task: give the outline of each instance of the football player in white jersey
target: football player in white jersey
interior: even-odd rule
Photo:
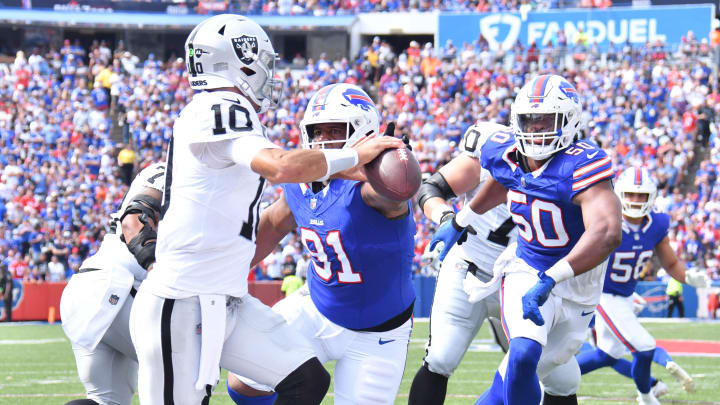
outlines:
[[[476,278],[485,283],[490,282],[493,277],[493,265],[505,248],[516,239],[517,231],[506,206],[501,204],[479,217],[471,224],[472,232],[464,243],[454,246],[442,262],[437,279],[430,320],[430,332],[423,364],[416,374],[410,390],[409,404],[442,404],[445,399],[448,379],[457,367],[485,319],[491,317],[499,318],[499,294],[495,291],[482,300],[471,303],[463,285],[465,278]],[[454,216],[452,208],[447,205],[447,200],[465,193],[465,200],[469,201],[483,182],[490,176],[482,167],[479,158],[480,147],[494,132],[507,129],[504,125],[486,122],[469,127],[460,146],[462,153],[456,157],[423,182],[418,194],[418,203],[427,218],[440,225]],[[502,328],[493,331],[502,343],[506,342]]]
[[[372,139],[354,148],[327,150],[282,150],[268,140],[258,115],[277,104],[281,93],[281,82],[274,79],[275,52],[267,35],[258,24],[243,16],[224,14],[202,21],[189,35],[185,47],[190,86],[197,92],[175,122],[168,152],[168,171],[163,206],[164,214],[158,233],[155,265],[139,290],[131,314],[131,334],[139,359],[139,394],[141,403],[197,404],[208,400],[222,367],[271,387],[279,394],[275,404],[320,404],[329,386],[329,375],[315,356],[308,342],[286,324],[283,318],[248,294],[247,283],[250,261],[254,254],[260,201],[266,182],[283,183],[315,181],[368,162],[386,148],[403,146],[402,140],[368,134]]]
[[[130,337],[129,318],[134,296],[154,259],[155,241],[165,174],[165,165],[156,163],[141,171],[133,181],[117,213],[111,215],[111,229],[105,236],[97,253],[87,259],[81,264],[79,272],[72,277],[63,291],[60,307],[63,329],[71,342],[80,379],[86,390],[87,399],[69,401],[71,405],[115,404],[130,405],[137,386],[137,356]]]

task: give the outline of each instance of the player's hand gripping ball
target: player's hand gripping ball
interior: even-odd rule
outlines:
[[[419,188],[421,183],[421,171],[417,160],[408,146],[407,148],[388,149],[382,152],[373,160],[365,165],[365,171],[368,181],[376,192],[387,198],[397,201],[404,201],[409,199],[415,195]],[[393,136],[395,127],[394,123],[389,123],[384,135]]]

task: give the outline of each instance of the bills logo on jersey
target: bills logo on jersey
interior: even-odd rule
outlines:
[[[248,35],[244,35],[239,37],[231,39],[236,54],[240,61],[247,65],[251,64],[257,58],[258,50],[258,42],[256,37],[246,36]]]
[[[344,98],[353,105],[354,105],[366,111],[371,111],[375,110],[374,104],[370,98],[363,92],[352,88],[348,88],[343,94]]]
[[[559,89],[563,94],[576,103],[579,103],[579,99],[577,91],[571,84],[565,81],[562,81],[559,86]]]

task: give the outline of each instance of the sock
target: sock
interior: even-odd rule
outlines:
[[[567,396],[557,396],[551,395],[547,393],[544,393],[543,401],[543,405],[578,405],[577,396],[574,394]]]
[[[503,393],[504,393],[502,377],[498,371],[496,371],[491,387],[487,390],[476,400],[475,405],[503,405]]]
[[[412,382],[410,390],[408,404],[411,405],[442,405],[445,399],[448,381],[448,377],[435,373],[428,369],[427,364],[423,364],[416,374]]]
[[[510,343],[509,355],[504,387],[505,397],[505,405],[539,404],[541,399],[541,392],[538,377],[536,372],[538,363],[542,352],[542,346],[536,341],[526,338],[513,338]]]
[[[632,374],[633,379],[639,392],[645,394],[649,392],[651,387],[650,368],[652,362],[654,349],[647,351],[633,353]]]
[[[243,395],[234,390],[228,385],[226,380],[227,391],[230,397],[236,405],[272,405],[277,397],[277,392],[270,395],[255,397],[251,397]]]
[[[579,353],[576,357],[582,374],[585,374],[599,368],[609,366],[613,366],[618,360],[599,349],[595,349],[592,351],[584,351]]]
[[[617,359],[617,363],[611,367],[620,374],[628,378],[632,378],[632,373],[631,371],[632,367],[632,363],[624,358]],[[650,376],[651,386],[654,386],[658,380],[654,377]]]
[[[653,357],[653,361],[663,366],[664,367],[666,367],[668,362],[673,360],[669,354],[668,354],[666,350],[661,347],[657,346],[655,349],[654,355]]]

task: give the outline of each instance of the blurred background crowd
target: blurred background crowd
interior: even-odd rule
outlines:
[[[507,122],[516,91],[535,74],[552,73],[563,75],[576,85],[584,107],[585,136],[599,143],[612,156],[616,171],[632,165],[643,165],[656,175],[660,189],[655,207],[672,215],[670,242],[689,266],[706,269],[713,279],[720,279],[720,189],[717,185],[720,160],[717,120],[720,108],[720,85],[713,70],[711,43],[688,32],[680,48],[669,50],[661,41],[636,47],[620,42],[603,53],[580,33],[569,39],[561,31],[547,44],[517,45],[508,51],[492,51],[483,37],[472,43],[432,45],[413,42],[405,49],[397,49],[375,37],[352,59],[329,60],[325,58],[291,61],[304,69],[281,68],[277,73],[285,80],[285,95],[279,107],[261,116],[272,140],[285,148],[299,147],[299,123],[310,95],[322,86],[337,82],[358,83],[375,98],[383,123],[397,122],[397,133],[408,135],[424,173],[430,174],[454,157],[465,130],[476,121]],[[183,59],[160,60],[151,54],[143,60],[124,49],[121,42],[114,50],[98,40],[88,49],[66,39],[61,49],[18,49],[14,61],[0,65],[0,259],[15,278],[38,282],[69,278],[83,260],[96,251],[107,228],[108,215],[116,210],[134,174],[153,162],[163,161],[175,118],[194,93],[187,84]],[[274,3],[278,13],[298,7],[298,15],[321,6],[328,10],[399,9],[417,7],[441,7],[445,9],[500,10],[504,7],[520,7],[517,1],[321,1],[264,2],[262,13],[274,12],[263,9]],[[257,279],[279,279],[293,269],[303,276],[309,262],[296,235],[290,234],[251,276]],[[420,258],[434,226],[417,210],[415,274],[432,274],[432,269]],[[276,199],[280,188],[272,184],[265,196],[265,205]],[[657,267],[645,279],[655,279]]]

